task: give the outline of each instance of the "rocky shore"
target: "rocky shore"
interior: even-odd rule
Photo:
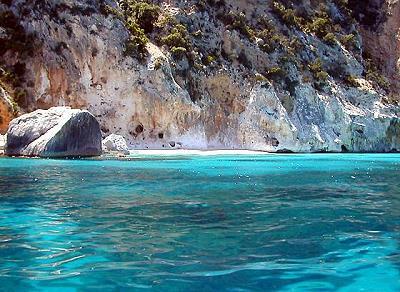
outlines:
[[[400,150],[400,123],[399,90],[400,70],[399,22],[400,6],[399,1],[319,1],[317,6],[313,1],[248,0],[234,1],[100,1],[52,0],[44,2],[23,0],[0,2],[1,49],[0,56],[0,133],[4,134],[18,116],[41,109],[63,106],[89,111],[99,122],[102,140],[113,134],[106,142],[108,151],[126,153],[127,149],[244,149],[271,152],[394,152]],[[10,153],[26,155],[46,155],[45,146],[36,146],[34,135],[26,141],[18,140]],[[97,141],[97,147],[88,154],[99,154]]]

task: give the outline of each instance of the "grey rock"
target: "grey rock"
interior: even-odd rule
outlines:
[[[107,152],[111,151],[116,152],[118,152],[129,155],[129,150],[125,139],[121,135],[111,134],[103,140],[103,149]]]
[[[7,134],[5,150],[5,154],[11,156],[28,156],[51,157],[77,157],[96,156],[101,155],[102,151],[101,146],[101,132],[99,123],[93,115],[85,110],[72,109],[68,107],[54,107],[47,110],[37,110],[31,113],[23,115],[11,121]]]
[[[4,154],[5,144],[6,141],[5,136],[0,134],[0,155],[3,155]]]

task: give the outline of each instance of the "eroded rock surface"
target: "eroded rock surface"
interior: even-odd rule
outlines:
[[[83,110],[73,109],[66,107],[54,107],[47,110],[37,110],[31,113],[23,115],[13,120],[10,124],[6,138],[5,154],[11,156],[28,156],[51,157],[80,157],[101,155],[102,151],[101,144],[101,135],[100,126],[94,116],[87,111]]]
[[[173,18],[187,29],[192,50],[181,58],[174,56],[169,47],[156,43],[160,38],[156,32],[148,34],[147,57],[141,60],[124,52],[129,33],[122,20],[114,14],[101,12],[100,4],[105,3],[118,11],[118,1],[69,0],[45,1],[11,1],[9,5],[0,4],[0,9],[12,11],[28,35],[35,35],[35,47],[24,58],[10,49],[2,54],[0,61],[10,68],[23,68],[19,86],[28,92],[19,104],[24,111],[65,105],[89,110],[100,122],[103,138],[112,133],[123,136],[132,148],[147,149],[160,149],[173,147],[201,149],[246,149],[270,151],[316,152],[325,151],[348,151],[352,152],[400,150],[398,127],[399,115],[399,7],[398,1],[350,1],[354,20],[341,5],[347,1],[279,1],[309,23],[299,28],[273,9],[273,1],[250,0],[202,1],[150,1],[161,7],[160,19]],[[321,20],[330,22],[328,31],[318,32]],[[368,66],[370,57],[381,67]],[[385,74],[391,84],[384,89]]]
[[[15,116],[15,111],[10,97],[6,91],[0,86],[0,134],[4,134],[7,132],[8,126],[10,122]]]

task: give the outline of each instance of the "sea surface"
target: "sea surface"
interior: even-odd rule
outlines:
[[[158,157],[150,156],[125,161],[105,160],[57,160],[0,158],[0,291],[297,291],[400,291],[400,154],[343,155],[329,154],[309,155],[242,155]]]

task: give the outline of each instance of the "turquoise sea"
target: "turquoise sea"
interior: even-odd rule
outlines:
[[[218,291],[400,291],[400,154],[380,154],[356,155],[317,154],[313,155],[274,155],[146,157],[129,161],[89,160],[0,159],[0,291]]]

